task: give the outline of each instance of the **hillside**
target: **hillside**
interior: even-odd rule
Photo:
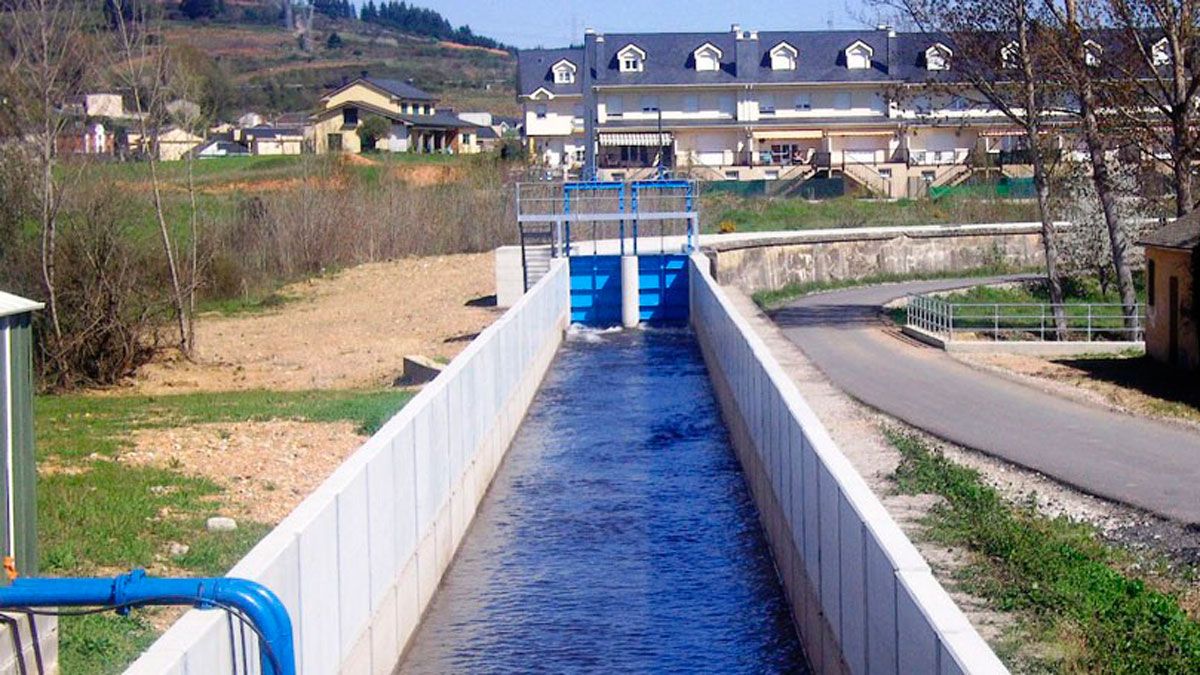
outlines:
[[[399,33],[390,29],[352,19],[331,19],[318,15],[314,28],[314,54],[302,52],[296,34],[275,25],[245,23],[168,20],[165,27],[167,44],[186,44],[212,59],[224,89],[220,113],[226,117],[250,110],[269,113],[311,110],[322,93],[366,71],[372,76],[414,80],[414,85],[442,97],[443,105],[460,110],[485,110],[504,115],[516,115],[520,111],[514,99],[515,56],[501,50],[467,46]],[[335,32],[339,39],[329,39]]]

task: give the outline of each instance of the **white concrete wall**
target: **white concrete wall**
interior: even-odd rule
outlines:
[[[792,606],[807,654],[819,673],[1005,673],[1006,669],[931,574],[929,566],[835,444],[773,355],[712,279],[706,256],[694,255],[690,269],[691,322],[697,334],[716,392]]]
[[[293,621],[299,674],[392,673],[466,531],[554,355],[569,321],[569,277],[565,261],[555,261],[549,274],[473,342],[435,379],[345,462],[230,571],[229,575],[259,581],[272,589],[285,603]],[[127,673],[203,675],[230,671],[228,632],[223,612],[191,610],[170,628],[130,669]]]
[[[11,624],[0,629],[0,675],[24,675],[30,673],[53,675],[59,672],[58,653],[59,633],[58,618],[50,616],[33,616],[15,612],[3,612],[4,617],[15,620],[20,640],[20,653],[15,648]],[[31,619],[35,622],[39,648],[34,649],[33,638],[33,631],[30,624]],[[43,671],[39,671],[38,656],[39,649]]]

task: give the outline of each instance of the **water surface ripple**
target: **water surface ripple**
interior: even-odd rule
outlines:
[[[697,345],[690,332],[678,330],[573,333],[561,349],[399,671],[425,673],[624,672],[805,673],[803,654],[752,503],[721,419]]]

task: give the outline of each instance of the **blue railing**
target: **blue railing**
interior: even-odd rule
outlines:
[[[158,605],[191,606],[200,609],[221,609],[247,623],[260,639],[260,661],[263,675],[295,675],[296,670],[291,620],[283,604],[271,590],[256,582],[234,578],[159,578],[147,576],[143,570],[138,569],[112,578],[17,578],[7,587],[0,588],[0,609],[15,610],[32,614],[67,615],[111,610],[124,614],[137,607]],[[62,607],[93,608],[82,612],[57,609]]]

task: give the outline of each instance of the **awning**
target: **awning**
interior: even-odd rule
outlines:
[[[601,146],[607,147],[622,146],[632,146],[653,147],[671,145],[673,141],[672,133],[662,132],[661,136],[656,131],[647,133],[606,133],[600,134],[599,141]]]
[[[821,130],[794,130],[792,131],[777,131],[755,132],[753,137],[757,140],[803,140],[822,139],[824,134]]]
[[[896,130],[843,130],[841,131],[829,131],[827,136],[834,137],[883,137],[881,136],[891,137],[896,134]]]

